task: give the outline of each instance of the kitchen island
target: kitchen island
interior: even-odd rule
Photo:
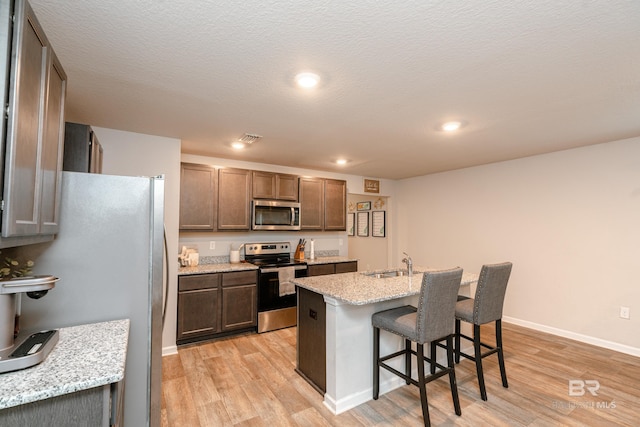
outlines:
[[[424,271],[437,270],[432,268],[414,267],[413,277],[405,276],[378,278],[368,272],[356,272],[314,277],[298,278],[292,281],[298,286],[297,372],[310,382],[324,397],[324,404],[336,415],[372,399],[373,339],[371,316],[376,312],[405,305],[417,305]],[[381,333],[380,354],[389,354],[402,348],[403,341],[399,336]],[[405,384],[403,380],[383,370],[380,377],[380,395]],[[469,297],[472,285],[477,283],[478,275],[464,272],[459,293]],[[402,370],[402,361],[398,357],[396,368]],[[392,360],[389,365],[395,366]]]

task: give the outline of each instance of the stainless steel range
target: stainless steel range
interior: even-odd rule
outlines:
[[[260,333],[297,325],[297,298],[295,285],[289,282],[295,277],[307,277],[307,264],[303,261],[296,261],[291,256],[291,246],[289,242],[276,242],[272,243],[251,243],[245,244],[245,260],[259,267],[258,284],[258,332]]]

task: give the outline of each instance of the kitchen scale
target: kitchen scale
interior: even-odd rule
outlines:
[[[16,340],[20,311],[20,298],[22,293],[26,293],[30,298],[38,299],[45,295],[54,285],[60,279],[50,276],[29,276],[0,281],[0,373],[8,372],[31,367],[44,361],[58,341],[59,335],[58,330],[51,330],[34,333],[25,338]]]

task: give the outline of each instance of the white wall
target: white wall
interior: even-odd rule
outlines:
[[[398,248],[408,248],[416,264],[438,267],[462,266],[465,270],[478,272],[482,264],[511,260],[514,264],[504,309],[506,320],[640,356],[640,285],[638,277],[640,230],[640,137],[603,144],[399,181],[396,190],[395,216],[392,226],[396,231],[393,244],[395,254]],[[620,305],[632,308],[630,321],[619,318]],[[400,254],[394,262],[399,265]]]
[[[92,127],[104,149],[103,173],[111,175],[144,176],[165,175],[165,224],[169,256],[178,253],[178,240],[180,160],[181,141],[177,139],[154,136],[96,127]],[[177,270],[178,266],[177,257],[169,259],[169,274],[168,281],[169,287],[166,318],[163,334],[163,354],[171,353],[176,351],[176,322]]]
[[[340,256],[348,256],[348,244],[346,232],[315,232],[301,231],[294,232],[181,232],[179,244],[198,250],[200,256],[228,256],[230,247],[237,248],[241,243],[275,241],[289,241],[294,248],[299,238],[314,239],[314,245],[316,252],[320,251],[337,250]],[[273,172],[286,173],[303,176],[310,176],[334,179],[339,179],[347,181],[347,193],[364,193],[364,177],[352,175],[317,171],[313,170],[242,161],[202,156],[182,154],[182,162],[205,164],[221,167],[230,167]],[[388,195],[393,193],[394,181],[380,179],[381,194]],[[215,249],[210,249],[211,242],[215,242]],[[240,252],[242,257],[244,252]]]

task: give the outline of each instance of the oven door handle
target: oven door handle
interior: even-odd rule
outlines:
[[[284,267],[271,267],[273,268],[268,268],[260,269],[260,273],[270,273],[277,272]],[[296,271],[302,270],[306,270],[308,266],[304,265],[296,265],[298,266],[293,266]]]

